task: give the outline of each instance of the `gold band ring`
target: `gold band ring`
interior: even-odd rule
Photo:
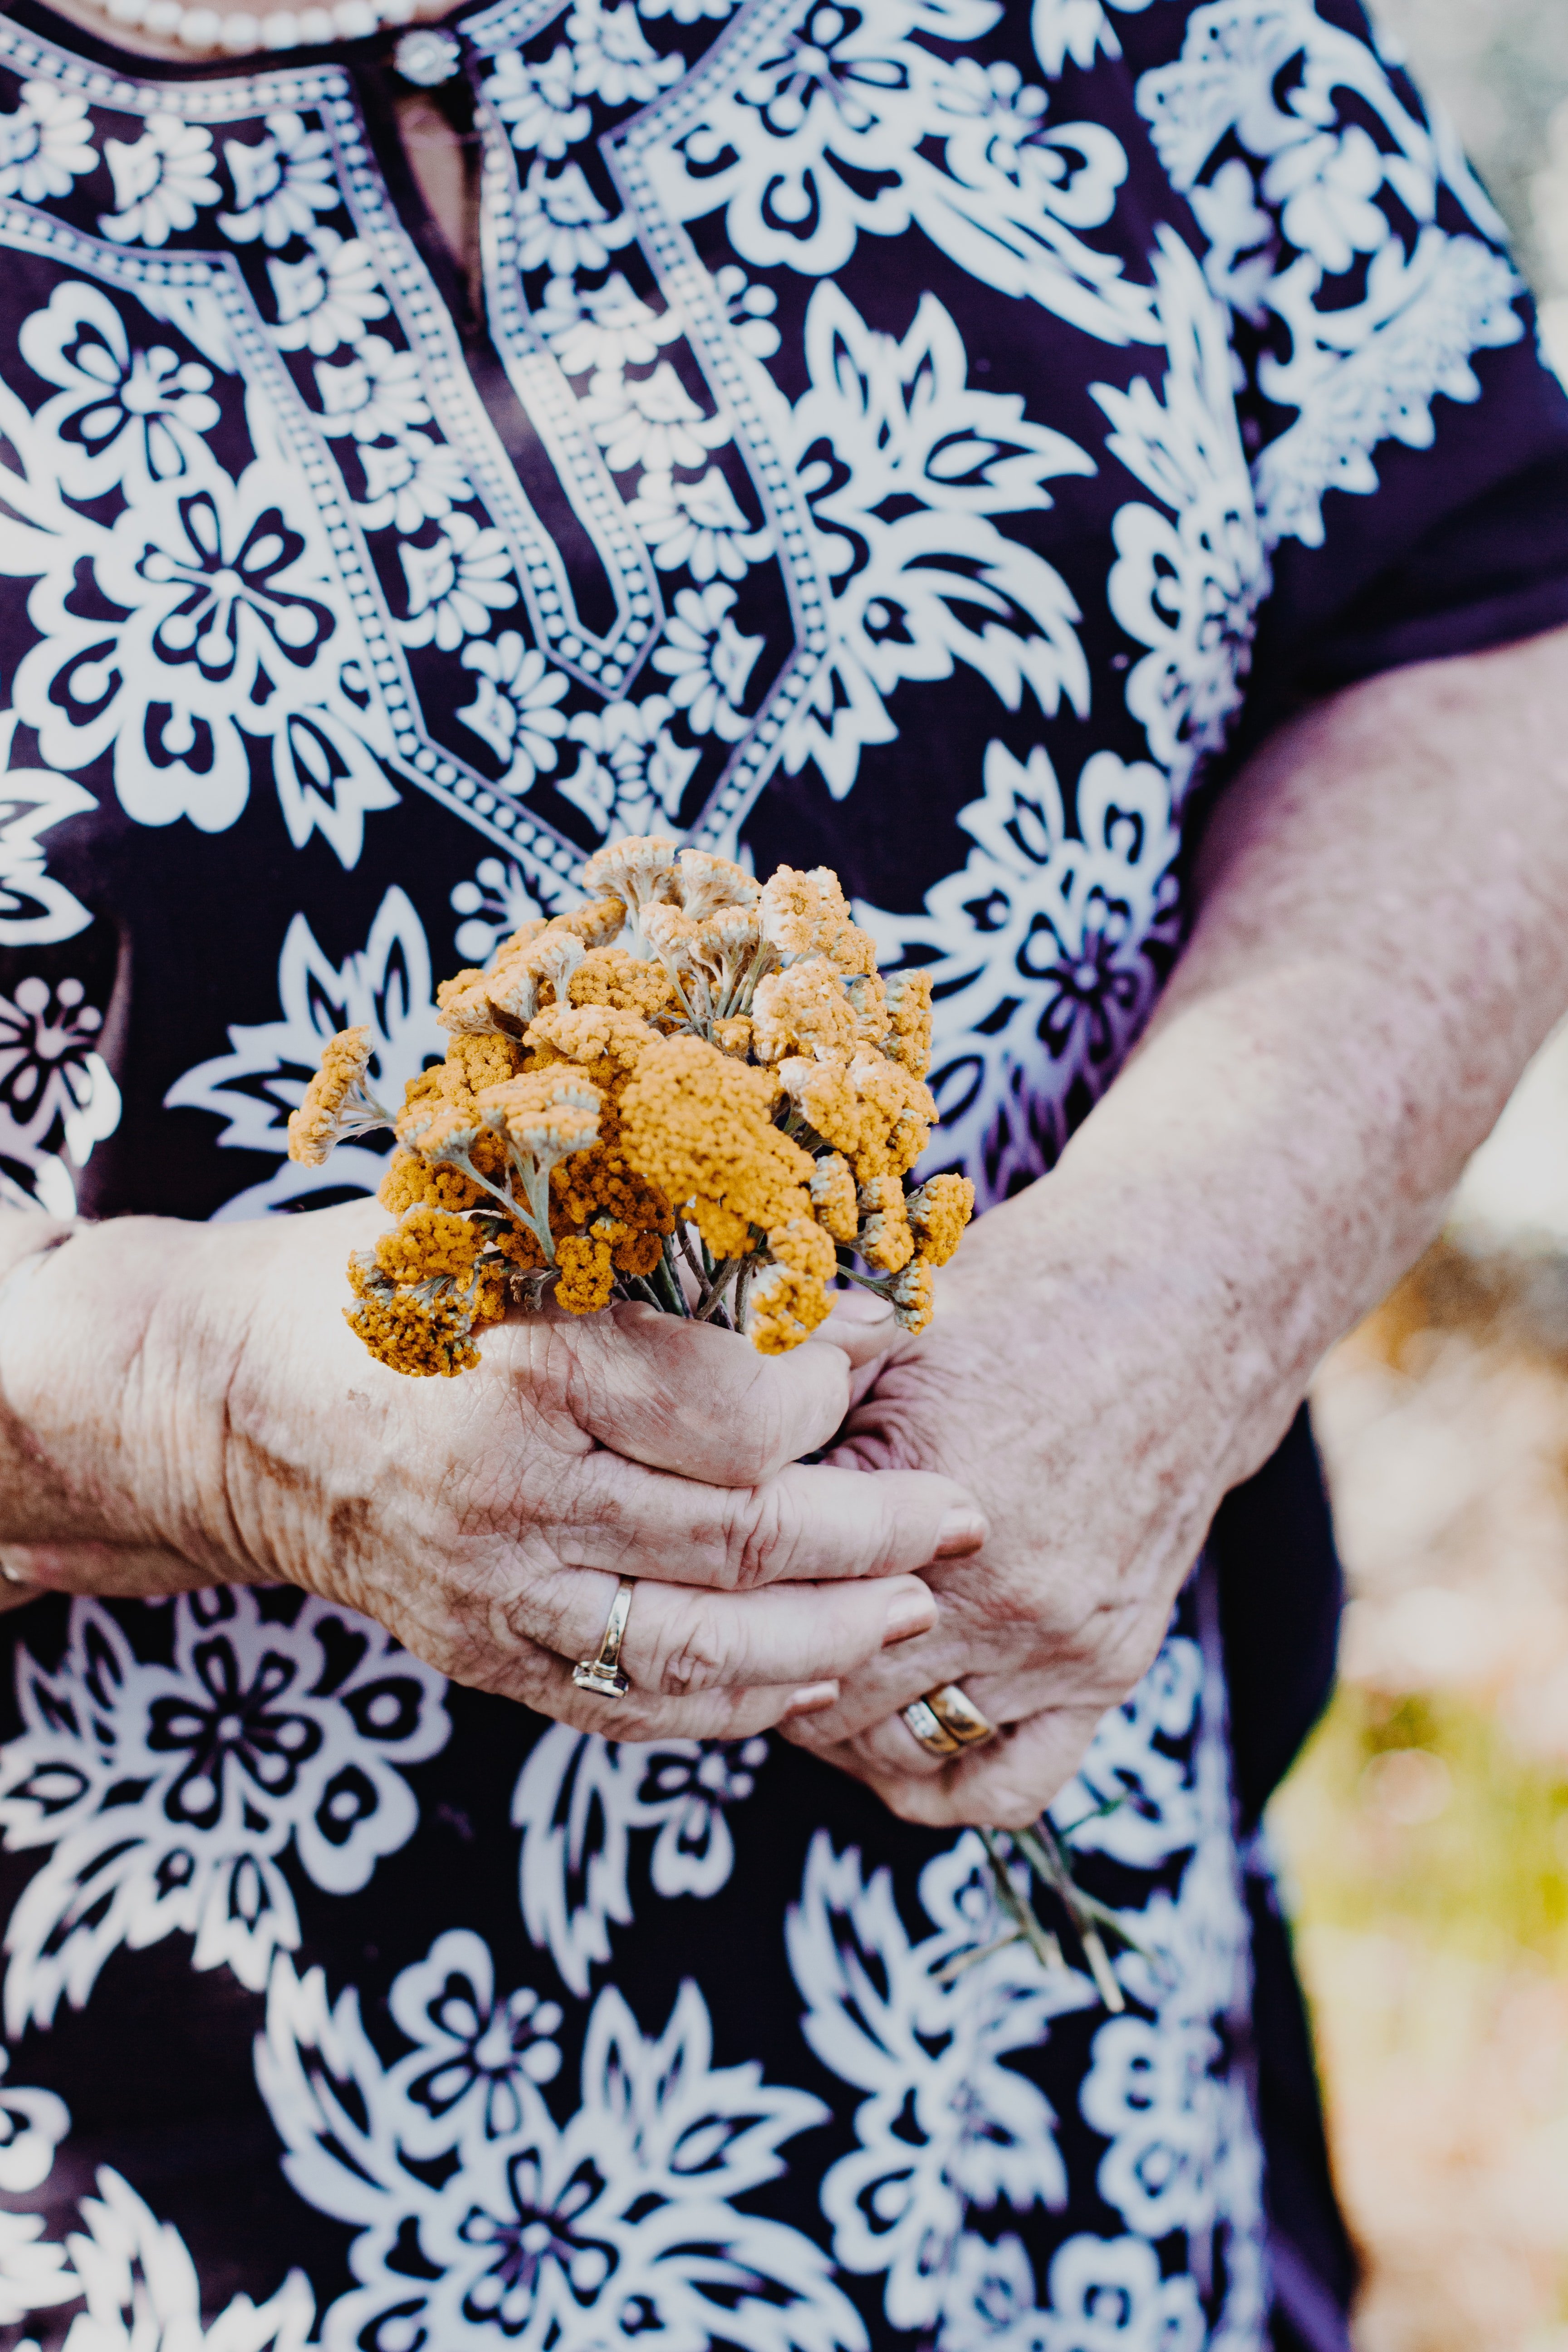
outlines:
[[[619,1655],[628,1618],[636,1581],[624,1578],[619,1580],[597,1655],[580,1661],[573,1668],[573,1682],[578,1687],[609,1698],[626,1695],[632,1685],[619,1665]]]
[[[929,1754],[945,1759],[995,1737],[996,1728],[956,1685],[948,1684],[930,1692],[900,1710],[906,1727]]]

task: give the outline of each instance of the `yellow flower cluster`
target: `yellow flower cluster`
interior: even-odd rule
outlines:
[[[398,1141],[379,1197],[398,1222],[350,1267],[350,1323],[374,1356],[405,1373],[452,1375],[479,1362],[473,1335],[516,1300],[590,1314],[621,1296],[746,1331],[763,1353],[793,1349],[824,1320],[841,1276],[888,1297],[902,1328],[921,1330],[932,1313],[932,1269],[950,1258],[973,1209],[973,1186],[950,1174],[905,1189],[936,1116],[925,1081],[931,1045],[931,982],[918,971],[884,978],[832,872],[781,867],[765,885],[714,855],[650,837],[614,843],[587,864],[588,905],[521,927],[485,969],[462,971],[437,990],[438,1018],[450,1038],[444,1061],[410,1081],[395,1117],[368,1092],[368,1033],[355,1028],[332,1038],[289,1129],[291,1156],[318,1166],[342,1135],[392,1124]]]

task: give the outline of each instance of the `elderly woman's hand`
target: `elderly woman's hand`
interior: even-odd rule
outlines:
[[[81,1231],[62,1248],[20,1267],[0,1297],[0,1378],[14,1465],[0,1508],[6,1572],[57,1588],[131,1594],[221,1581],[290,1581],[377,1618],[411,1649],[454,1677],[622,1738],[742,1735],[780,1721],[805,1686],[825,1685],[931,1622],[934,1606],[913,1570],[978,1542],[984,1525],[968,1492],[944,1475],[791,1466],[834,1434],[849,1402],[849,1358],[823,1344],[770,1362],[740,1339],[634,1307],[579,1321],[553,1315],[511,1321],[485,1335],[483,1369],[453,1381],[409,1381],[370,1360],[342,1323],[343,1263],[384,1221],[371,1203],[289,1219],[216,1227],[134,1219]],[[621,1657],[633,1691],[612,1702],[573,1687],[570,1663],[596,1652],[620,1575],[639,1579]]]
[[[1224,1448],[1216,1445],[1194,1354],[1204,1343],[1201,1327],[1157,1265],[1129,1265],[1074,1207],[1055,1213],[1050,1181],[981,1220],[939,1282],[937,1318],[925,1334],[881,1360],[829,1460],[879,1474],[917,1465],[948,1472],[984,1498],[990,1533],[979,1555],[926,1571],[941,1613],[930,1632],[874,1659],[845,1682],[837,1703],[788,1726],[788,1736],[873,1786],[896,1812],[914,1822],[1022,1826],[1032,1821],[1076,1769],[1101,1716],[1126,1696],[1158,1651],[1178,1589],[1223,1490]],[[1005,1733],[946,1763],[921,1748],[898,1711],[922,1693],[952,1681]]]

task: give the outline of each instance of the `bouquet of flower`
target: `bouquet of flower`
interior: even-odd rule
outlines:
[[[930,980],[918,971],[882,980],[870,937],[854,923],[835,874],[782,867],[763,886],[727,859],[640,837],[602,849],[584,870],[591,904],[515,932],[485,971],[463,971],[437,990],[438,1018],[451,1036],[444,1064],[410,1081],[395,1111],[373,1097],[363,1028],[333,1036],[289,1132],[291,1157],[319,1165],[342,1137],[392,1125],[399,1141],[379,1196],[397,1224],[350,1265],[351,1325],[373,1354],[404,1373],[454,1375],[479,1361],[472,1335],[516,1301],[588,1314],[625,1297],[745,1332],[764,1354],[793,1349],[826,1318],[841,1275],[888,1298],[901,1327],[920,1331],[931,1318],[931,1269],[951,1257],[973,1208],[973,1185],[954,1174],[906,1187],[936,1115],[926,1084],[931,1033]]]
[[[408,1375],[454,1375],[479,1364],[473,1335],[515,1303],[587,1315],[622,1297],[746,1334],[763,1354],[792,1349],[824,1321],[843,1279],[887,1298],[901,1328],[919,1333],[932,1317],[932,1269],[950,1259],[973,1209],[973,1185],[953,1173],[909,1183],[937,1116],[925,1079],[931,1045],[931,979],[917,970],[884,978],[831,870],[781,867],[763,885],[724,858],[657,838],[626,838],[598,852],[584,870],[590,903],[514,932],[484,971],[465,970],[437,989],[437,1017],[450,1037],[444,1063],[411,1080],[396,1110],[374,1097],[365,1029],[334,1035],[289,1129],[290,1157],[318,1166],[343,1137],[391,1126],[398,1140],[378,1197],[397,1221],[373,1249],[350,1258],[351,1327],[381,1361]],[[1096,1924],[1124,1933],[1116,1916],[1078,1889],[1049,1821],[1026,1832],[984,1832],[1005,1928],[996,1944],[963,1957],[954,1970],[1022,1938],[1048,1968],[1063,1965],[1058,1941],[1037,1921],[1026,1893],[1031,1872],[1059,1898],[1107,2004],[1123,2006]]]

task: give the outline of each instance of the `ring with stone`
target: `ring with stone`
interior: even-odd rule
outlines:
[[[619,1665],[619,1655],[628,1618],[636,1581],[623,1577],[618,1583],[597,1655],[578,1662],[573,1668],[573,1681],[576,1686],[610,1698],[626,1695],[632,1685]]]
[[[996,1728],[956,1685],[947,1684],[931,1691],[900,1710],[906,1727],[929,1754],[945,1759],[995,1737]]]

